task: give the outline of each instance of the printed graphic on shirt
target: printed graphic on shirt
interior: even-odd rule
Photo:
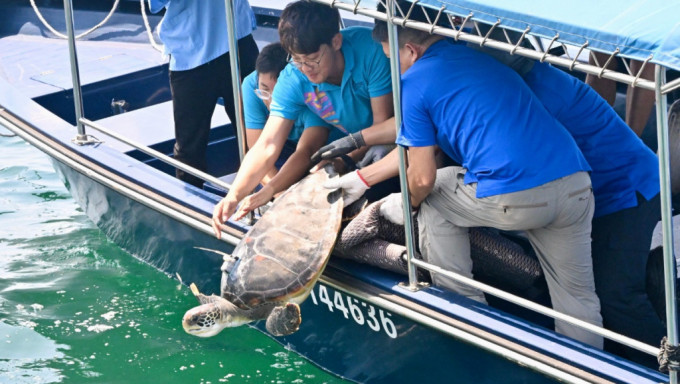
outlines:
[[[331,124],[346,134],[349,134],[347,130],[340,124],[340,120],[328,95],[323,91],[319,91],[318,88],[314,87],[314,91],[310,92],[305,92],[305,104],[315,113],[327,122]]]

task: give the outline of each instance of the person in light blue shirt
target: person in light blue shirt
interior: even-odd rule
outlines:
[[[291,184],[283,183],[268,188],[270,183],[255,194],[248,196],[273,165],[295,122],[303,112],[308,110],[316,114],[344,134],[354,138],[354,133],[368,126],[386,121],[393,116],[393,110],[389,61],[382,53],[380,45],[371,39],[371,30],[366,28],[351,28],[339,31],[340,18],[338,10],[313,1],[301,0],[287,5],[281,15],[278,28],[281,44],[290,56],[290,64],[281,73],[274,89],[270,115],[257,142],[244,158],[236,178],[227,196],[216,205],[213,214],[213,229],[218,238],[225,221],[236,212],[235,220],[265,203],[284,186]],[[367,149],[362,149],[348,155],[354,161],[361,160]]]
[[[265,46],[258,56],[255,67],[257,69],[243,80],[242,88],[247,144],[249,148],[253,148],[260,136],[269,116],[269,108],[272,101],[272,93],[280,73],[287,64],[287,54],[278,41]],[[300,163],[299,167],[304,168],[310,156],[318,147],[314,138],[318,138],[319,142],[326,136],[331,140],[335,140],[341,136],[341,132],[333,128],[320,117],[307,109],[296,119],[295,123],[288,136],[288,140],[296,143],[296,151],[289,157],[284,165],[285,169],[297,168],[296,163]],[[263,186],[276,177],[278,170],[273,167],[260,182]]]
[[[235,110],[233,98],[225,4],[223,0],[203,0],[199,1],[177,0],[148,0],[151,12],[156,13],[165,7],[165,14],[160,24],[159,35],[164,45],[164,53],[169,56],[170,84],[172,96],[176,143],[174,147],[174,155],[176,159],[203,171],[207,169],[206,153],[210,128],[211,117],[217,101],[221,97],[224,101],[225,110],[231,121],[235,121]],[[252,72],[258,52],[252,33],[255,23],[254,15],[247,0],[234,0],[235,25],[242,76]],[[204,184],[202,180],[177,169],[176,174],[178,178],[200,188]]]

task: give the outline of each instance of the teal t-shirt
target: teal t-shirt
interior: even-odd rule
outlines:
[[[269,116],[269,111],[263,101],[255,94],[254,90],[258,88],[258,76],[256,70],[245,78],[242,84],[242,89],[244,108],[244,115],[245,125],[247,129],[263,129]],[[297,142],[305,128],[316,126],[322,126],[332,130],[331,126],[318,116],[310,111],[304,111],[298,116],[288,137],[289,140]]]
[[[391,80],[389,61],[382,51],[382,46],[371,38],[371,29],[364,27],[351,27],[341,31],[343,38],[341,50],[344,56],[345,66],[342,81],[339,86],[327,83],[314,84],[299,70],[291,63],[281,72],[274,90],[271,111],[272,115],[294,120],[305,110],[310,110],[335,127],[334,131],[339,131],[341,135],[357,132],[374,124],[371,106],[371,98],[381,96],[391,92]],[[331,132],[333,136],[338,134]]]

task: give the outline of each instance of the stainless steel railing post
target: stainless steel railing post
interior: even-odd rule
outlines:
[[[399,175],[403,206],[405,233],[405,243],[407,251],[407,261],[409,282],[408,289],[414,290],[418,289],[418,285],[416,267],[412,262],[415,254],[413,218],[411,214],[412,209],[410,198],[406,169],[406,151],[404,147],[399,146],[397,147],[399,158]],[[395,2],[392,0],[388,0],[386,8],[387,12],[387,19],[388,39],[390,51],[390,60],[394,110],[395,122],[397,135],[402,125],[401,104],[400,71],[399,50],[397,28],[393,21]]]
[[[232,82],[233,98],[235,105],[234,106],[236,121],[231,124],[235,124],[239,151],[239,157],[241,162],[247,150],[245,127],[243,113],[243,104],[241,94],[240,68],[238,54],[238,46],[235,23],[239,21],[235,20],[233,5],[233,0],[225,0],[226,19],[229,43],[229,49],[230,65]]]
[[[73,10],[71,0],[64,0],[65,15],[68,40],[71,74],[73,86],[74,102],[76,118],[76,125],[78,133],[75,142],[80,144],[88,142],[87,136],[83,125],[80,120],[83,116],[83,105],[80,82],[77,55],[75,44],[74,26],[73,19]]]
[[[676,269],[674,259],[671,201],[669,139],[667,107],[667,96],[661,92],[666,80],[666,69],[656,64],[655,71],[655,84],[657,131],[659,167],[661,208],[663,239],[663,248],[665,281],[666,303],[667,343],[672,346],[678,346],[676,308],[676,291],[675,287],[676,275]],[[672,384],[677,384],[677,372],[670,368],[669,377]]]

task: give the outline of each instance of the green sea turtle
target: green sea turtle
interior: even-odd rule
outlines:
[[[226,327],[233,327],[266,318],[266,329],[275,336],[287,335],[297,331],[301,321],[299,304],[306,299],[328,261],[341,224],[343,202],[341,190],[330,191],[321,186],[327,179],[338,176],[329,166],[306,177],[275,200],[271,207],[245,235],[236,247],[232,255],[226,255],[222,268],[221,296],[201,294],[192,283],[192,290],[202,305],[188,310],[183,318],[183,327],[188,334],[204,337],[214,336]]]

